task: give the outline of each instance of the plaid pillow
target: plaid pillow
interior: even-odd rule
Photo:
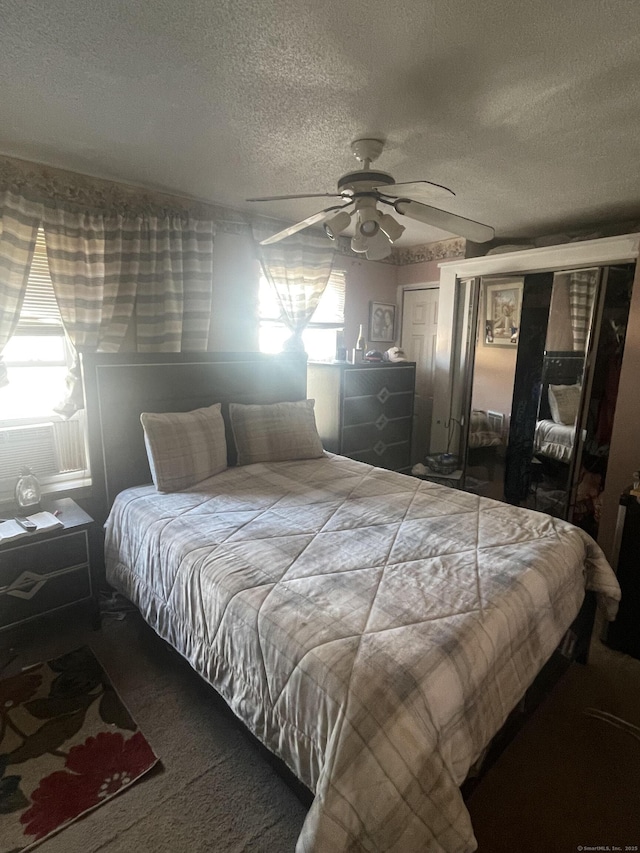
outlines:
[[[154,484],[159,492],[171,492],[183,489],[227,469],[227,450],[223,418],[220,403],[184,413],[142,413],[140,418],[145,434],[145,443]]]
[[[554,385],[550,384],[548,390],[548,399],[553,421],[558,424],[571,425],[575,424],[577,417],[582,387],[578,384],[572,385]]]
[[[324,452],[316,427],[314,412],[314,399],[305,401],[258,405],[230,404],[229,410],[232,429],[236,444],[239,466],[260,462],[270,462],[321,457]]]

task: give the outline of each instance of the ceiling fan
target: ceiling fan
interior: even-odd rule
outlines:
[[[338,178],[337,193],[326,193],[276,196],[246,199],[250,202],[271,201],[310,198],[338,198],[347,203],[330,206],[262,241],[261,245],[275,243],[313,225],[324,223],[325,234],[333,240],[355,220],[355,234],[351,241],[351,247],[354,252],[363,253],[370,260],[381,260],[391,253],[393,244],[406,229],[392,216],[379,210],[378,204],[391,207],[396,213],[480,243],[491,240],[496,232],[491,227],[428,205],[421,200],[456,195],[449,188],[427,181],[397,183],[389,173],[370,169],[371,163],[379,157],[385,144],[382,140],[365,138],[353,141],[350,149],[362,166],[360,170],[350,172]]]

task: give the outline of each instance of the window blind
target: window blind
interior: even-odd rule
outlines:
[[[312,317],[311,322],[313,324],[319,323],[344,324],[345,282],[345,274],[341,271],[332,271],[328,283]]]
[[[63,326],[59,308],[56,300],[50,275],[44,233],[41,227],[38,232],[27,286],[20,317],[16,331],[17,334],[63,334]]]

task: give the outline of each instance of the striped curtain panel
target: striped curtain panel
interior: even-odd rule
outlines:
[[[77,352],[118,352],[133,316],[136,322],[136,347],[139,352],[162,351],[176,352],[206,350],[211,308],[214,228],[212,222],[184,221],[179,217],[126,216],[76,212],[61,206],[45,210],[44,228],[52,282],[66,331]],[[56,411],[68,417],[83,406],[79,368],[76,362],[67,377],[68,396]]]
[[[330,278],[335,253],[329,239],[300,234],[296,234],[277,243],[264,246],[259,245],[259,241],[268,235],[254,228],[254,237],[258,243],[259,256],[266,277],[276,293],[282,312],[282,320],[292,332],[292,336],[285,343],[285,349],[303,351],[302,333],[310,321]]]
[[[9,190],[2,190],[0,194],[0,387],[8,385],[7,369],[2,360],[2,351],[12,335],[18,323],[26,289],[37,235],[41,207],[30,202]]]
[[[569,295],[570,311],[573,341],[573,350],[577,352],[585,352],[589,333],[598,278],[598,272],[595,268],[590,270],[582,270],[569,273]]]
[[[212,300],[214,223],[210,221],[186,219],[176,216],[146,217],[137,221],[136,255],[139,265],[137,277],[138,286],[135,311],[137,352],[193,352],[207,350]]]
[[[76,352],[118,352],[133,312],[135,293],[135,281],[128,274],[126,253],[123,249],[121,217],[109,218],[103,214],[73,211],[62,207],[46,207],[43,223],[50,274],[65,331]],[[67,391],[65,398],[55,410],[67,418],[84,405],[78,360],[76,359],[66,379]]]

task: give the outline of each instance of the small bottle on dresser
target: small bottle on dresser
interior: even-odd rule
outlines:
[[[364,357],[366,349],[366,344],[363,332],[363,328],[362,323],[359,328],[359,332],[355,351],[354,352],[354,363],[361,363],[364,361]]]

